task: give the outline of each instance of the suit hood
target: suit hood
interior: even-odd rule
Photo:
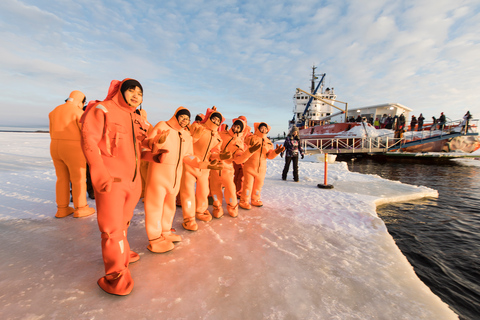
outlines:
[[[171,119],[167,121],[167,124],[174,129],[178,131],[179,131],[187,128],[182,128],[178,122],[177,117],[177,113],[182,110],[186,110],[189,111],[188,109],[181,106],[180,106],[175,112]]]

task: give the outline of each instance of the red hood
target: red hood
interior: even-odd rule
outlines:
[[[205,127],[213,131],[218,131],[220,126],[219,126],[218,126],[211,121],[210,118],[213,113],[219,113],[221,116],[221,120],[220,125],[225,121],[225,119],[221,113],[217,111],[216,107],[214,105],[212,108],[208,108],[205,116],[201,123],[205,125]]]
[[[187,128],[182,128],[178,122],[177,118],[176,117],[177,113],[181,110],[186,109],[184,110],[189,110],[183,107],[181,105],[175,112],[171,119],[167,121],[167,124],[174,129],[178,131],[181,131],[182,129],[187,130]]]
[[[254,134],[260,137],[265,138],[266,138],[268,133],[271,129],[271,127],[267,124],[265,122],[261,122],[259,123],[254,123]],[[261,124],[265,124],[267,127],[267,133],[264,134],[259,131],[259,127]]]
[[[233,119],[232,122],[232,127],[237,120],[242,122],[243,126],[242,130],[237,135],[237,136],[241,136],[244,135],[247,129],[249,130],[250,129],[247,125],[246,120],[243,119],[244,117],[243,118],[239,117],[240,118]],[[236,134],[234,133],[233,132],[231,127],[229,130],[228,129],[230,135],[233,136]]]
[[[108,91],[107,96],[103,101],[111,100],[115,102],[121,109],[129,113],[135,110],[135,109],[131,107],[127,104],[120,91],[121,86],[126,80],[130,80],[130,78],[127,78],[122,81],[116,80],[112,80]],[[84,119],[88,111],[94,106],[101,102],[100,100],[93,100],[89,102],[79,122],[84,123]]]

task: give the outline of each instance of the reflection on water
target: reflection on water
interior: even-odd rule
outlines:
[[[392,237],[414,267],[417,274],[425,283],[463,319],[479,319],[480,311],[480,234],[480,164],[469,162],[474,165],[462,165],[460,160],[441,164],[378,162],[368,159],[348,163],[350,171],[366,174],[375,174],[387,179],[415,185],[423,185],[439,191],[438,199],[431,198],[381,206],[377,210],[379,215],[385,222]]]

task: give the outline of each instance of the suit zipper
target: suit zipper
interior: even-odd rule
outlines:
[[[134,126],[132,115],[131,113],[130,113],[132,128],[132,132],[134,148],[135,156],[135,170],[132,182],[134,182],[136,178],[137,174],[138,162],[138,157],[136,141]]]
[[[176,185],[176,182],[178,174],[178,169],[181,158],[182,142],[181,134],[182,133],[178,132],[180,142],[179,143],[179,151],[177,163],[175,170],[175,177],[173,187],[174,189]]]

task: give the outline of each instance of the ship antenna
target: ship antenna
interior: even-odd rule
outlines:
[[[316,68],[314,64],[312,67],[312,73],[311,88],[311,92],[313,95],[315,88],[315,78],[316,80],[315,74],[315,70],[317,67]]]

